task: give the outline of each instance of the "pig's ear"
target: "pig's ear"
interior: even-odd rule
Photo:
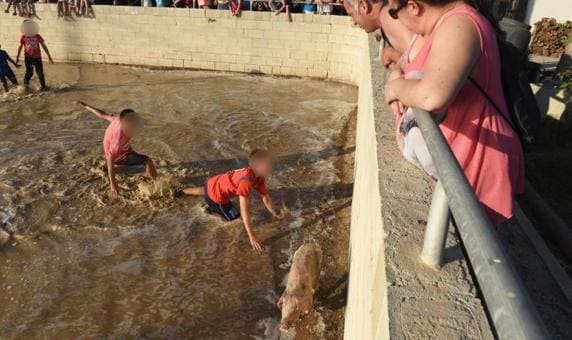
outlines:
[[[284,295],[282,295],[279,299],[277,303],[277,307],[280,309],[281,309],[284,302]]]

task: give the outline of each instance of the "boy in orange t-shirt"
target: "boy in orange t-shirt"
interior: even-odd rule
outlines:
[[[245,168],[230,171],[226,173],[213,176],[209,179],[204,187],[184,188],[181,192],[186,195],[197,196],[204,196],[205,200],[208,205],[209,212],[219,215],[227,221],[231,221],[241,217],[249,237],[252,248],[259,251],[264,248],[263,243],[259,241],[254,233],[252,222],[249,211],[250,195],[253,189],[259,192],[262,196],[263,203],[269,212],[276,218],[281,218],[282,216],[275,207],[268,193],[265,182],[265,177],[270,175],[272,171],[272,157],[268,151],[257,149],[252,152],[249,157],[249,166]],[[235,208],[229,198],[239,196],[240,212]]]

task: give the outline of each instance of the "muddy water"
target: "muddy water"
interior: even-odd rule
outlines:
[[[60,65],[48,67],[47,76],[52,89],[48,93],[28,95],[19,90],[0,96],[0,224],[12,237],[0,250],[0,338],[26,338],[127,337],[221,339],[278,338],[276,300],[281,291],[291,254],[309,235],[304,229],[312,223],[317,238],[331,241],[348,239],[341,229],[335,231],[336,212],[347,208],[351,191],[346,164],[335,161],[341,155],[350,155],[353,150],[340,143],[340,135],[355,104],[357,93],[353,87],[325,82],[197,72],[154,71],[116,66]],[[263,254],[251,251],[241,223],[225,224],[203,213],[200,198],[173,199],[170,188],[179,185],[202,185],[210,175],[245,165],[244,154],[256,147],[270,148],[277,156],[276,172],[267,182],[276,203],[289,211],[289,217],[281,221],[272,220],[256,196],[252,208],[256,231],[269,247]],[[82,100],[111,112],[130,107],[142,113],[145,129],[133,142],[134,149],[155,159],[162,180],[154,184],[137,172],[118,175],[122,198],[114,203],[107,198],[105,175],[98,168],[102,161],[101,139],[107,124],[73,105],[74,100]],[[322,338],[332,322],[324,311],[326,327],[320,314],[311,317],[322,322],[311,337]],[[323,286],[332,286],[327,273]],[[286,336],[295,337],[295,330]]]

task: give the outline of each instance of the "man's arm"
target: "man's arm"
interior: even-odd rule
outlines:
[[[43,42],[40,43],[43,49],[47,55],[49,59],[49,62],[53,64],[54,63],[50,53],[48,49],[46,44]]]
[[[260,251],[264,249],[264,245],[259,241],[254,233],[251,218],[249,212],[249,197],[243,196],[239,196],[240,210],[243,222],[248,235],[250,240],[251,245],[254,250]]]
[[[106,159],[108,175],[110,183],[110,190],[109,194],[110,198],[114,199],[118,197],[119,193],[118,195],[119,190],[116,183],[115,178],[115,170],[114,163],[111,157],[106,157]]]
[[[97,116],[98,118],[108,120],[108,119],[110,115],[108,114],[104,111],[100,109],[96,108],[81,101],[77,101],[76,103],[83,108],[91,112]]]
[[[263,194],[262,199],[264,204],[266,208],[274,217],[278,218],[282,217],[275,207],[271,198],[268,194],[264,195]]]

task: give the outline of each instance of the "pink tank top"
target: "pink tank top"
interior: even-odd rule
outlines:
[[[524,162],[522,149],[519,138],[508,122],[502,117],[473,84],[467,81],[452,104],[448,107],[446,119],[440,124],[440,128],[464,171],[468,180],[485,209],[492,222],[496,226],[513,216],[513,199],[515,194],[524,192]],[[430,54],[434,35],[438,33],[439,25],[453,15],[461,15],[471,19],[477,29],[480,39],[481,55],[473,75],[474,78],[504,113],[508,113],[500,78],[500,60],[495,32],[488,20],[471,7],[463,3],[445,14],[429,37],[421,50],[407,66],[404,72],[423,71]]]

